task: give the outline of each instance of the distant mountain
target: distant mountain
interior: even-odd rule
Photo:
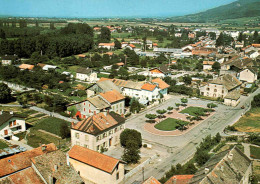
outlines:
[[[169,18],[172,20],[170,21],[185,22],[214,22],[220,20],[233,19],[247,17],[255,17],[260,16],[260,0],[239,0],[232,3],[215,8],[202,12],[179,17],[175,17]]]

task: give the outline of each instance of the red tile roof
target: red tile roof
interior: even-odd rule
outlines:
[[[165,89],[170,87],[170,85],[169,85],[161,79],[159,78],[154,79],[152,81],[153,83],[157,83],[158,84],[160,89]]]
[[[174,184],[172,183],[177,184],[188,184],[189,180],[195,175],[175,175],[173,176],[169,179],[169,180],[164,183],[167,184]]]
[[[19,172],[15,173],[11,175],[6,178],[0,179],[0,183],[1,183],[5,180],[3,179],[8,179],[11,183],[18,184],[44,184],[44,183],[40,177],[34,170],[34,169],[30,167],[30,168],[25,169]]]
[[[142,183],[143,184],[161,184],[159,181],[152,176],[151,177],[147,179],[147,180]]]
[[[136,46],[132,44],[129,44],[130,47],[135,48]]]
[[[72,125],[72,129],[88,133],[94,135],[98,135],[104,131],[110,128],[115,127],[125,122],[125,118],[124,118],[112,111],[113,112],[107,112],[106,116],[103,112],[102,112],[95,115],[89,117],[77,123]]]
[[[37,148],[14,155],[0,160],[0,177],[2,177],[26,168],[31,166],[31,158],[41,155],[48,152],[54,151],[57,149],[55,145],[52,143],[47,145],[46,144],[46,148],[43,152],[42,147],[42,146]]]
[[[21,69],[25,69],[32,70],[34,67],[34,65],[24,64],[22,64],[18,67]]]
[[[252,44],[253,47],[260,48],[260,44]]]
[[[72,148],[68,153],[70,158],[77,160],[91,166],[106,172],[112,174],[116,166],[119,164],[120,160],[114,158],[100,153],[89,149],[87,148],[75,145]]]
[[[203,65],[212,65],[216,62],[213,61],[203,61]]]
[[[124,63],[122,62],[118,62],[120,63],[116,63],[116,65],[120,66],[124,66]]]
[[[113,43],[99,43],[99,46],[115,46],[115,44]]]
[[[105,99],[110,103],[112,103],[123,100],[124,98],[125,100],[125,97],[117,91],[115,90],[111,90],[113,91],[110,91],[103,93],[98,94],[103,97]]]
[[[141,89],[149,91],[153,91],[156,87],[157,86],[149,83],[145,83],[142,87]]]
[[[101,77],[99,81],[98,82],[106,81],[107,80],[111,80],[112,82],[112,79]]]

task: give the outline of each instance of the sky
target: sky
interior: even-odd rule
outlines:
[[[0,0],[0,15],[15,16],[40,17],[68,17],[89,18],[112,17],[162,17],[179,16],[199,12],[222,5],[230,3],[236,0]]]

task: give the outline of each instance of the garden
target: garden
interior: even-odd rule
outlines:
[[[164,120],[154,126],[157,129],[164,131],[170,131],[178,129],[180,129],[186,125],[187,125],[190,123],[185,121],[175,119],[173,118],[168,118]]]

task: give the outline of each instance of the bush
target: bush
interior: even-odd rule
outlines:
[[[224,129],[226,130],[231,131],[237,131],[237,129],[233,126],[228,126]]]
[[[237,141],[238,139],[238,137],[236,136],[228,136],[230,137],[226,137],[226,141]]]
[[[143,147],[146,148],[147,148],[147,144],[144,144]]]
[[[209,108],[213,108],[217,107],[217,105],[213,103],[208,103],[207,106]]]

